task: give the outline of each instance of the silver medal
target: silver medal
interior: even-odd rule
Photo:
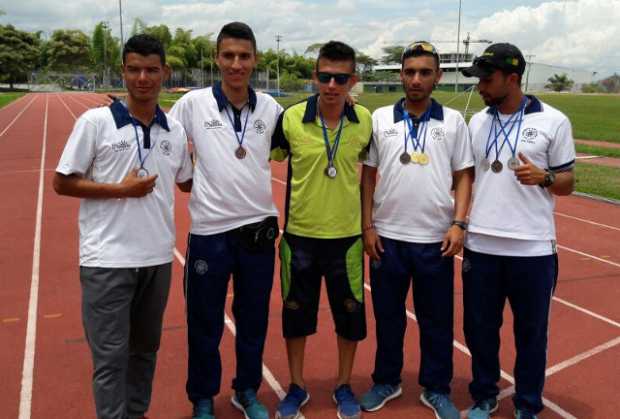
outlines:
[[[149,174],[148,170],[144,168],[140,168],[137,172],[137,176],[141,178],[147,177]]]
[[[480,166],[483,171],[488,171],[490,168],[490,164],[489,160],[485,158],[485,159],[482,160]]]
[[[516,170],[520,165],[519,159],[513,156],[508,160],[507,165],[510,170]]]
[[[335,167],[333,166],[329,166],[325,169],[325,173],[329,178],[333,179],[336,177],[337,173],[337,171]]]

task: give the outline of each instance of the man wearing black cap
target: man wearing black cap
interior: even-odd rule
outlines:
[[[469,126],[473,147],[476,174],[472,207],[466,239],[462,269],[464,296],[464,332],[472,357],[473,380],[470,385],[470,391],[475,403],[468,413],[468,419],[486,418],[497,409],[498,381],[500,377],[499,350],[503,308],[507,298],[513,313],[516,350],[514,406],[516,418],[533,418],[543,409],[542,396],[545,374],[548,321],[551,299],[558,273],[555,226],[553,217],[554,195],[568,195],[573,192],[575,152],[570,121],[560,111],[521,91],[521,80],[525,67],[525,61],[520,50],[511,44],[501,43],[489,46],[481,56],[475,59],[472,67],[462,70],[465,76],[479,78],[478,89],[487,107],[472,117]]]

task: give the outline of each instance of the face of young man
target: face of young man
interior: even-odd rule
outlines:
[[[321,102],[325,105],[337,105],[344,104],[347,94],[356,83],[358,79],[354,72],[352,61],[333,61],[322,57],[318,62],[317,69],[313,73],[313,79],[318,89]]]
[[[427,100],[431,95],[435,85],[439,82],[442,74],[441,70],[437,68],[437,65],[434,57],[426,55],[422,55],[408,58],[404,62],[400,74],[401,80],[406,97],[411,102],[418,102]]]
[[[509,95],[511,82],[515,82],[518,77],[516,74],[505,75],[502,71],[497,70],[489,76],[485,77],[479,79],[478,88],[480,95],[487,106],[500,106]]]
[[[232,38],[225,38],[220,41],[216,58],[216,63],[221,72],[223,84],[235,90],[242,89],[246,89],[249,85],[250,78],[253,70],[256,65],[256,56],[251,40]]]
[[[159,55],[155,54],[150,54],[146,56],[133,52],[127,54],[122,68],[122,72],[128,93],[133,99],[139,102],[157,102],[158,97],[163,83],[169,75],[170,71],[168,65],[163,65]]]

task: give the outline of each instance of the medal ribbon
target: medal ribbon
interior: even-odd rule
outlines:
[[[419,128],[419,133],[417,129],[414,137],[414,129],[413,122],[411,118],[406,110],[403,111],[403,119],[406,125],[409,130],[409,134],[405,131],[404,141],[405,145],[405,153],[407,152],[407,148],[408,138],[411,138],[411,142],[413,147],[413,151],[418,151],[419,148],[423,154],[425,150],[426,136],[428,126],[428,122],[430,119],[430,108],[422,114],[419,120],[421,121]]]
[[[242,147],[243,142],[246,131],[247,123],[249,118],[250,110],[248,109],[243,127],[242,133],[240,138],[235,128],[235,126],[234,121],[229,112],[226,106],[224,109],[229,120],[231,124],[232,128],[237,140],[239,147]],[[240,112],[241,114],[245,106],[245,104],[244,106]]]
[[[140,167],[141,169],[145,169],[144,165],[147,159],[150,155],[153,150],[154,149],[158,139],[155,140],[150,148],[148,153],[145,154],[144,158],[142,158],[141,146],[139,140],[138,132],[137,128],[137,124],[133,118],[132,116],[132,125],[134,129],[135,137],[137,145],[138,154],[138,158],[140,163]]]
[[[522,124],[525,106],[528,98],[524,97],[520,104],[519,110],[512,114],[506,123],[506,125],[502,125],[497,108],[494,114],[501,131],[504,136],[504,140],[498,152],[497,157],[498,158],[506,142],[510,148],[513,159],[516,155],[516,151],[518,144],[518,140]],[[517,132],[515,137],[514,148],[510,140],[510,135],[517,124],[517,120],[511,120],[517,115],[519,115],[518,120],[518,125]],[[511,122],[512,121],[511,129],[506,133],[505,127],[506,129]],[[499,136],[496,131],[496,141]]]
[[[342,130],[343,126],[344,114],[341,115],[340,118],[338,130],[335,138],[333,147],[330,148],[329,137],[324,119],[321,112],[319,110],[319,115],[321,122],[322,129],[323,135],[328,161],[328,167],[334,167],[333,162],[335,158],[339,145]]]

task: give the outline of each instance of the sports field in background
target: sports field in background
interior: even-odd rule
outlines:
[[[536,94],[540,99],[559,109],[569,117],[573,125],[574,137],[580,139],[611,142],[620,144],[620,95],[599,95],[559,93]],[[605,167],[579,162],[577,168],[577,191],[606,198],[620,200],[620,168],[612,167]],[[485,106],[476,91],[471,96],[467,93],[456,94],[451,92],[437,91],[433,95],[440,103],[463,112],[469,99],[467,118]],[[373,111],[379,107],[392,104],[403,95],[400,91],[393,93],[364,93],[358,97],[359,103]],[[577,144],[577,151],[584,154],[620,158],[620,149]],[[276,98],[283,106],[287,107],[302,100],[310,94],[306,93],[297,93],[286,97]],[[160,104],[169,109],[182,94],[162,93]],[[24,93],[0,93],[0,107],[22,96]]]

